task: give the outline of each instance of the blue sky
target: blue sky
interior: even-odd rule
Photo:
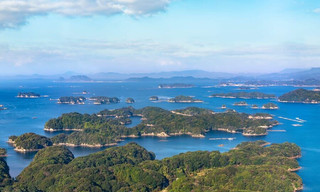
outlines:
[[[261,73],[274,72],[287,68],[299,68],[320,67],[320,1],[316,0],[186,0],[13,0],[1,0],[0,5],[0,64],[3,74],[31,74],[35,73],[48,74],[62,73],[66,71],[73,71],[83,73],[110,72],[149,72],[197,69],[210,71],[233,72],[257,72]]]

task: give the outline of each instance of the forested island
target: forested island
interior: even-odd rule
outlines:
[[[135,100],[132,98],[127,98],[126,101],[126,103],[131,104],[135,103]]]
[[[173,103],[200,103],[204,101],[197,99],[196,99],[190,96],[186,96],[181,95],[177,96],[173,98],[168,100],[168,102]]]
[[[247,106],[248,105],[247,102],[243,101],[239,101],[241,102],[236,102],[232,105],[237,106]]]
[[[37,151],[48,146],[52,146],[53,144],[49,138],[32,133],[26,133],[20,136],[10,136],[8,142],[8,143],[12,144],[15,148],[14,150],[20,152],[30,152]]]
[[[255,104],[254,104],[250,107],[253,109],[258,109],[259,107]]]
[[[112,104],[119,103],[120,101],[120,99],[116,97],[109,97],[101,96],[95,96],[97,97],[92,97],[89,99],[95,102],[93,103],[97,105],[106,104]]]
[[[264,104],[262,107],[262,109],[267,109],[272,110],[279,109],[278,105],[277,105],[273,103],[266,103],[268,104]]]
[[[20,191],[32,192],[37,191],[62,191],[66,192],[81,191],[108,191],[112,192],[129,191],[136,192],[169,191],[173,192],[178,191],[188,192],[195,191],[292,191],[301,190],[303,187],[301,178],[294,171],[300,168],[296,158],[301,157],[301,149],[296,145],[291,143],[275,144],[265,147],[267,143],[262,141],[246,142],[240,144],[234,149],[224,153],[217,151],[199,151],[183,153],[160,160],[155,160],[155,154],[149,151],[135,143],[131,143],[118,147],[114,147],[82,157],[75,158],[71,151],[62,146],[54,146],[43,149],[38,152],[29,166],[24,169],[16,179],[10,178],[9,169],[5,161],[0,158],[0,190],[5,192]]]
[[[59,98],[57,103],[60,104],[73,104],[71,105],[78,104],[85,104],[86,98],[81,96],[79,97],[75,97],[71,96],[69,97],[61,97]]]
[[[148,99],[151,101],[158,101],[159,100],[158,96],[152,96]]]
[[[90,114],[70,113],[64,114],[60,117],[49,120],[45,125],[45,131],[75,131],[70,134],[66,134],[62,133],[51,138],[52,143],[59,145],[81,146],[90,147],[98,147],[115,145],[120,141],[128,137],[154,136],[161,137],[167,137],[181,135],[189,135],[193,137],[203,137],[208,132],[212,130],[218,130],[233,133],[239,132],[244,134],[248,133],[245,131],[249,129],[253,136],[258,136],[267,134],[267,129],[272,127],[278,124],[278,122],[269,118],[251,118],[252,115],[230,111],[222,113],[215,113],[211,110],[192,107],[181,110],[168,111],[157,107],[147,107],[140,109],[135,109],[130,107],[113,110],[104,110],[96,114],[88,115]],[[141,117],[142,122],[135,127],[129,128],[123,125],[131,122],[129,118],[135,116]]]
[[[277,97],[273,94],[267,94],[259,92],[234,92],[230,93],[219,93],[213,94],[210,96],[209,97],[229,98],[233,98],[250,99],[270,99],[275,98]]]
[[[40,96],[41,95],[33,92],[19,92],[17,96],[19,98],[39,98]]]
[[[320,103],[320,92],[318,91],[309,90],[303,89],[297,89],[295,90],[290,92],[283,95],[279,97],[279,102],[299,103],[303,103],[318,104]]]
[[[172,84],[161,84],[157,87],[160,88],[190,88],[195,87],[194,85],[190,84],[176,83]]]

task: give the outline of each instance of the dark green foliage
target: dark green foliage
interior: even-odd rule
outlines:
[[[140,163],[147,160],[154,160],[155,155],[134,143],[130,143],[123,147],[115,147],[87,156],[74,159],[72,154],[66,147],[49,147],[38,152],[32,163],[18,176],[17,181],[14,185],[14,188],[26,191],[113,191],[149,191],[162,188],[167,186],[167,179],[159,173],[151,170],[146,171],[136,166]]]
[[[94,101],[94,104],[106,104],[119,103],[120,101],[120,99],[116,97],[108,97],[102,96],[98,96],[96,97],[92,97],[89,99]]]
[[[61,168],[72,161],[74,157],[72,153],[65,147],[61,146],[52,146],[38,152],[35,156],[32,163],[26,168],[22,172],[17,178],[17,182],[15,183],[15,187],[21,189],[28,191],[35,191],[39,190],[44,191],[50,187],[55,181],[53,175],[58,173]]]
[[[212,94],[211,97],[222,97],[235,98],[252,99],[266,99],[275,98],[277,97],[273,94],[267,94],[259,92],[233,92],[231,93],[222,93]]]
[[[280,144],[273,144],[269,147],[266,148],[267,151],[266,152],[268,155],[275,156],[294,157],[300,157],[301,155],[301,148],[296,145],[292,143],[284,142],[286,143]]]
[[[9,172],[9,168],[5,160],[1,157],[0,158],[0,191],[2,191],[3,187],[4,187],[11,184],[12,182]]]
[[[246,148],[248,146],[259,146],[261,147],[268,144],[268,143],[262,140],[256,140],[258,141],[248,142],[243,142],[237,145],[236,148],[241,149]]]
[[[169,102],[181,103],[198,102],[202,102],[201,100],[193,98],[194,97],[188,96],[178,95],[180,96],[177,96],[171,99],[169,99]]]
[[[177,110],[174,111],[176,112],[188,115],[204,115],[213,114],[214,112],[212,110],[206,109],[195,107],[188,107],[188,108]]]
[[[14,141],[14,145],[16,149],[35,150],[41,149],[52,145],[52,143],[50,139],[46,137],[42,136],[32,133],[26,133],[22,135],[17,137]]]
[[[7,154],[7,153],[6,149],[2,148],[0,148],[0,157],[6,156]]]
[[[320,101],[320,92],[316,91],[314,91],[303,89],[297,89],[295,90],[290,92],[283,95],[279,97],[279,101],[285,102],[289,102],[306,103],[319,103]]]
[[[97,145],[98,147],[101,145],[105,145],[117,142],[121,137],[122,134],[125,135],[127,134],[126,130],[128,130],[124,127],[116,126],[114,126],[107,124],[103,124],[100,128],[90,129],[85,129],[82,131],[74,132],[69,135],[64,134],[60,134],[56,136],[53,137],[52,140],[55,143],[65,143],[77,145],[82,145],[80,144],[89,145]]]
[[[74,112],[74,113],[63,114],[63,115],[57,118],[51,119],[45,124],[45,128],[47,129],[62,130],[76,130],[90,128],[95,128],[104,124],[120,124],[120,122],[112,119],[102,118],[94,114],[92,115],[86,114],[82,114]]]
[[[102,111],[98,113],[98,116],[111,117],[121,118],[122,117],[130,117],[134,116],[134,114],[136,111],[133,107],[129,106],[131,107],[126,107],[118,109],[113,110],[109,110],[107,109]]]
[[[135,143],[130,143],[124,146],[110,148],[103,151],[86,156],[73,159],[72,153],[64,147],[49,147],[38,152],[33,161],[18,177],[16,182],[10,188],[10,179],[7,187],[7,191],[24,191],[28,192],[41,191],[59,192],[88,191],[110,191],[125,192],[129,191],[142,192],[160,191],[166,188],[169,191],[185,192],[198,191],[272,191],[291,191],[302,186],[302,182],[298,175],[287,170],[290,168],[294,168],[298,166],[297,161],[288,157],[293,154],[300,154],[300,150],[296,145],[288,143],[271,145],[270,147],[261,147],[266,144],[263,140],[255,142],[248,142],[238,145],[236,150],[232,150],[226,153],[201,151],[183,153],[172,157],[161,160],[155,160],[155,155]]]
[[[262,108],[265,109],[278,109],[278,106],[276,104],[272,103],[266,103],[268,104],[264,104]]]
[[[269,119],[259,119],[249,118],[248,114],[232,112],[222,113],[214,113],[210,110],[193,107],[175,111],[182,114],[178,114],[156,107],[147,107],[137,110],[131,107],[127,107],[125,108],[110,110],[105,110],[93,115],[74,113],[64,114],[58,118],[49,120],[45,125],[46,129],[61,130],[82,130],[79,132],[74,132],[69,135],[59,135],[52,138],[53,143],[68,143],[77,145],[82,144],[99,145],[105,145],[117,142],[123,137],[131,135],[139,136],[142,134],[154,133],[179,134],[204,134],[208,131],[215,130],[222,128],[228,131],[236,131],[245,132],[247,130],[253,133],[261,134],[267,131],[263,128],[259,128],[259,126],[265,126],[269,127],[278,123]],[[132,128],[128,128],[122,125],[130,123],[128,118],[134,116],[141,116],[144,120],[138,125]]]
[[[9,139],[11,142],[15,141],[18,137],[14,135],[13,135],[9,137]]]
[[[159,100],[158,96],[152,96],[148,99],[151,101],[158,101]]]
[[[172,183],[169,187],[168,191],[173,192],[180,192],[191,191],[195,192],[212,191],[226,191],[224,192],[233,191],[267,191],[265,192],[274,191],[293,191],[297,188],[300,188],[302,185],[301,179],[295,174],[293,174],[280,167],[268,165],[258,166],[252,166],[242,166],[238,167],[232,166],[228,166],[223,168],[213,169],[209,169],[202,172],[197,176],[193,176],[185,177],[180,180],[180,178]]]

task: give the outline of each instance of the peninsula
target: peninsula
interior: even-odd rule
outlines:
[[[315,104],[319,104],[320,102],[320,92],[318,91],[302,89],[296,89],[279,97],[278,101],[280,102],[291,103],[300,103]]]
[[[210,96],[209,97],[229,98],[233,98],[250,99],[272,99],[277,97],[273,94],[267,94],[259,92],[233,92],[231,93],[219,93],[213,94]]]
[[[266,146],[267,142],[261,141],[245,142],[238,145],[235,149],[222,153],[218,151],[201,151],[182,153],[178,155],[160,160],[155,160],[155,154],[149,151],[135,143],[129,143],[124,146],[114,147],[82,157],[75,158],[70,150],[62,146],[53,146],[40,150],[35,156],[31,164],[23,170],[16,180],[12,179],[9,174],[9,169],[5,161],[0,158],[0,190],[7,191],[64,191],[68,192],[75,191],[148,191],[152,192],[161,191],[294,191],[301,190],[303,186],[301,178],[293,171],[301,168],[296,158],[301,156],[301,149],[296,145],[291,143],[273,144]]]

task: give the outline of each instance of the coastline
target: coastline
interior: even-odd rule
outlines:
[[[118,144],[118,143],[101,144],[87,144],[83,143],[79,144],[65,143],[56,143],[52,145],[55,146],[62,146],[77,147],[82,147],[97,148],[112,146],[114,146]]]
[[[74,147],[98,147],[113,146],[118,145],[119,142],[124,140],[121,140],[127,138],[151,137],[167,138],[168,137],[175,136],[188,135],[194,138],[205,138],[205,134],[196,134],[189,132],[166,133],[164,132],[157,133],[155,132],[147,133],[143,132],[140,136],[134,134],[128,135],[122,135],[119,137],[123,139],[114,140],[112,143],[106,144],[91,144],[83,143],[79,144],[65,143],[55,143],[52,145],[62,145]],[[252,133],[245,133],[235,130],[230,130],[226,128],[218,128],[213,130],[231,133],[233,134],[238,133],[242,133],[243,136],[252,137],[260,136],[264,136],[268,135],[268,132],[260,134]],[[47,131],[51,132],[66,131],[84,131],[81,129],[62,129],[56,130],[52,128],[45,127],[44,130]],[[273,124],[269,126],[264,126],[263,128],[267,129],[275,126],[279,124]],[[8,143],[10,143],[14,144],[14,142],[9,140]],[[22,149],[18,151],[26,151]],[[153,125],[148,125],[151,126]]]
[[[51,132],[68,131],[83,131],[83,129],[60,129],[46,128],[48,127],[44,128],[44,131]]]
[[[40,150],[42,149],[30,149],[18,148],[14,148],[14,151],[22,153],[35,152],[39,151]]]
[[[302,169],[301,165],[300,167],[291,169],[289,167],[288,171],[291,172],[295,172],[300,170],[301,169]]]
[[[268,133],[258,134],[246,133],[242,133],[243,136],[250,136],[254,137],[259,136],[264,136],[268,135]]]
[[[303,104],[320,104],[320,101],[313,101],[309,102],[303,101],[286,101],[278,100],[278,102],[283,103],[295,103],[300,104],[298,103]]]

